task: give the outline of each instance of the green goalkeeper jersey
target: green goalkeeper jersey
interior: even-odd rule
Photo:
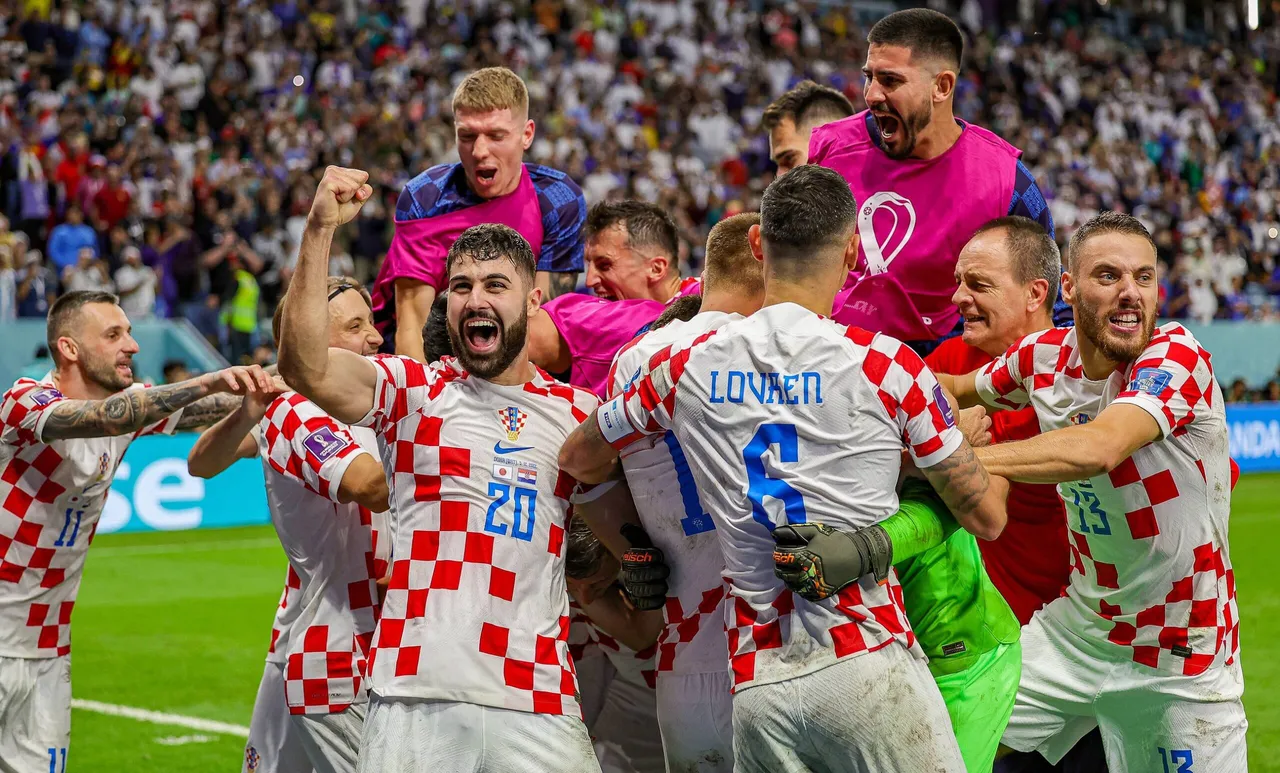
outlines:
[[[905,610],[921,646],[929,658],[929,668],[935,676],[956,673],[969,667],[982,655],[1004,644],[1016,642],[1020,634],[1020,624],[1012,610],[992,583],[985,569],[976,538],[964,529],[956,528],[944,541],[916,555],[896,562],[895,566],[903,591]],[[954,522],[946,507],[927,484],[909,480],[904,486],[900,507],[901,515]],[[902,554],[897,550],[899,534],[895,538],[895,557]]]

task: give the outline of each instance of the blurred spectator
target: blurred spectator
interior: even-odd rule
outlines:
[[[154,269],[143,264],[141,251],[136,246],[127,246],[122,251],[123,265],[114,273],[116,291],[120,298],[120,305],[130,320],[149,319],[154,313],[158,281]]]
[[[42,379],[53,370],[54,364],[47,345],[41,344],[35,348],[32,360],[18,373],[20,378]]]
[[[79,252],[78,262],[74,265],[65,268],[62,275],[63,292],[84,291],[95,291],[114,292],[114,286],[108,274],[105,262],[96,257],[94,249],[89,247],[82,247]]]
[[[13,265],[13,247],[7,244],[0,244],[0,323],[15,319],[17,315],[16,282],[16,272]]]
[[[162,369],[165,384],[172,384],[187,380],[193,376],[184,360],[171,359],[164,362]]]
[[[55,269],[60,272],[74,265],[78,261],[81,249],[89,248],[96,254],[98,247],[97,235],[92,227],[84,223],[83,213],[78,205],[72,204],[67,209],[65,222],[56,226],[51,230],[48,242],[48,253]]]
[[[18,273],[16,294],[17,302],[17,313],[18,317],[44,319],[57,294],[56,290],[57,284],[50,270],[43,265],[43,257],[39,250],[30,250],[26,254],[23,264]]]
[[[253,274],[241,261],[240,254],[232,252],[226,260],[233,282],[228,293],[224,293],[225,297],[222,313],[222,317],[227,329],[229,343],[228,356],[232,363],[238,364],[247,359],[252,351],[252,337],[257,332],[259,319],[258,308],[260,290]]]

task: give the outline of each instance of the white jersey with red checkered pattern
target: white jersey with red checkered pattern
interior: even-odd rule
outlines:
[[[381,696],[451,700],[537,713],[581,714],[568,646],[569,610],[564,574],[563,546],[573,480],[558,469],[558,453],[566,437],[599,403],[591,393],[556,382],[540,370],[528,383],[506,386],[469,375],[451,357],[428,367],[403,356],[372,357],[377,373],[374,407],[360,423],[376,431],[391,494],[392,571],[371,657],[371,688]]]
[[[932,373],[912,350],[892,338],[842,326],[794,304],[779,304],[700,336],[689,347],[660,350],[626,394],[603,405],[597,414],[602,434],[617,448],[625,448],[643,436],[672,429],[684,450],[720,540],[733,602],[727,609],[728,646],[736,689],[794,678],[896,642],[923,658],[904,614],[896,574],[880,585],[867,577],[821,603],[811,603],[789,592],[773,572],[773,529],[783,523],[822,522],[844,529],[864,528],[888,517],[898,509],[896,489],[904,444],[922,469],[943,461],[963,443]]]
[[[1232,662],[1238,647],[1238,619],[1234,577],[1228,552],[1230,475],[1224,401],[1212,371],[1209,354],[1183,326],[1170,322],[1156,329],[1148,346],[1137,359],[1100,381],[1085,378],[1075,328],[1052,329],[1023,338],[1004,355],[978,372],[976,387],[983,400],[996,407],[1033,406],[1043,432],[1089,422],[1112,404],[1131,404],[1148,412],[1160,426],[1162,438],[1141,448],[1108,474],[1057,487],[1066,507],[1073,567],[1067,593],[1074,616],[1073,629],[1084,636],[1112,642],[1118,656],[1169,673],[1197,675],[1215,663]]]
[[[656,546],[661,549],[671,569],[667,599],[663,609],[664,627],[658,641],[657,671],[683,674],[724,672],[728,665],[724,623],[725,584],[722,577],[724,565],[713,520],[704,509],[688,462],[676,434],[669,432],[643,437],[619,454],[641,524]],[[610,376],[609,397],[620,395],[631,385],[654,354],[669,346],[679,347],[742,316],[720,312],[702,312],[686,322],[679,320],[632,341],[616,356]]]
[[[181,416],[181,411],[137,433],[113,437],[68,439],[42,442],[41,434],[50,409],[63,399],[50,374],[39,381],[21,378],[0,400],[0,656],[35,658],[63,656],[70,652],[70,619],[81,578],[84,562],[117,467],[131,442],[140,435],[172,432]]]
[[[301,609],[300,600],[301,579],[291,565],[287,565],[286,580],[273,622],[270,643],[266,661],[283,666],[286,661],[286,653],[294,623],[297,619]]]
[[[368,429],[345,427],[299,394],[287,391],[272,402],[259,424],[258,440],[271,518],[291,567],[299,580],[297,617],[291,624],[283,654],[286,701],[292,714],[335,714],[368,699],[362,682],[375,623],[376,585],[371,513],[357,503],[338,503],[338,490],[347,467],[359,456],[376,451],[376,440]]]

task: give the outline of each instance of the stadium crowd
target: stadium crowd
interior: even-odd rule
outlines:
[[[377,192],[352,234],[334,245],[333,271],[370,279],[389,245],[395,198],[407,180],[432,164],[454,159],[449,97],[462,74],[488,64],[508,64],[529,77],[538,135],[528,160],[560,167],[582,183],[588,203],[626,196],[659,203],[678,218],[686,271],[697,268],[707,230],[726,215],[754,208],[773,171],[759,117],[769,102],[805,76],[835,86],[861,106],[865,31],[839,4],[696,3],[691,0],[408,3],[404,13],[391,2],[145,2],[112,0],[73,6],[11,1],[0,18],[0,211],[0,318],[43,316],[60,289],[114,288],[131,317],[185,316],[235,362],[249,354],[294,268],[301,230],[320,171],[329,163],[370,169]],[[1280,136],[1280,49],[1275,36],[1228,29],[1221,41],[1181,40],[1155,21],[1080,16],[1055,5],[1041,7],[1035,36],[1012,24],[998,34],[974,26],[981,16],[968,12],[974,42],[957,90],[957,114],[996,131],[1020,148],[1049,200],[1061,243],[1099,207],[1130,211],[1150,226],[1162,251],[1162,316],[1191,320],[1280,318],[1280,167],[1275,162]]]

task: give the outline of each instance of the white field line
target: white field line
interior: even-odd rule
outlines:
[[[72,708],[153,723],[187,728],[194,730],[248,738],[249,728],[243,726],[198,718],[82,699],[72,699]]]
[[[172,543],[153,545],[108,546],[92,549],[92,555],[96,557],[106,557],[141,555],[159,555],[217,551],[227,549],[234,549],[279,547],[280,543],[276,537],[264,537],[260,538],[232,540],[216,542]]]

